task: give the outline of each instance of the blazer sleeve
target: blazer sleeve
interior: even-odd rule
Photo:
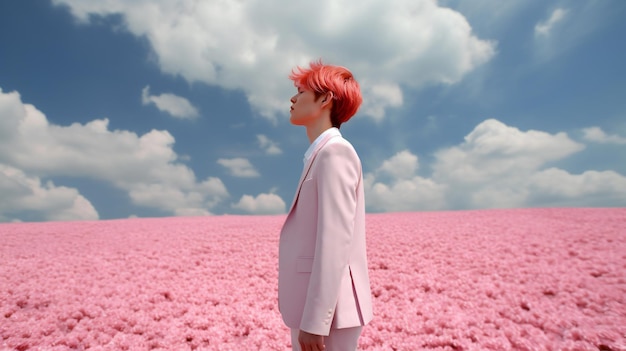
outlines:
[[[318,203],[317,236],[313,264],[300,329],[307,332],[318,335],[328,335],[338,299],[341,280],[348,274],[351,243],[354,231],[357,201],[357,186],[361,178],[361,167],[359,158],[351,145],[339,142],[330,144],[323,148],[316,157],[316,180]]]

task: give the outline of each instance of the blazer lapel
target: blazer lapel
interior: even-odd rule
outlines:
[[[288,214],[290,214],[298,199],[302,184],[309,172],[313,162],[317,154],[324,146],[328,141],[334,137],[340,136],[338,135],[328,135],[321,141],[319,145],[314,151],[307,163],[305,165],[302,172],[301,177],[299,181],[297,189],[290,207]]]

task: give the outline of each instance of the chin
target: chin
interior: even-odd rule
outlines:
[[[304,124],[302,122],[297,119],[292,117],[290,119],[290,123],[293,125],[299,126]]]

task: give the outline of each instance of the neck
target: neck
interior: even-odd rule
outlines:
[[[306,126],[307,136],[311,144],[321,134],[328,129],[332,127],[332,124],[330,120],[330,115],[325,118],[318,118],[315,122],[311,124]]]

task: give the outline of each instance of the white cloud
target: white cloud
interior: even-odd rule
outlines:
[[[18,219],[19,215],[24,213],[31,214],[43,214],[43,219],[53,221],[86,220],[98,220],[98,214],[93,205],[75,189],[62,186],[58,187],[49,181],[43,185],[38,177],[30,177],[20,170],[10,166],[0,163],[0,194],[2,194],[2,201],[0,201],[0,221],[6,221]]]
[[[399,86],[391,83],[370,85],[366,83],[367,84],[363,84],[363,95],[367,97],[364,101],[361,110],[364,113],[379,121],[383,119],[385,115],[385,110],[390,107],[400,107],[403,103],[403,93]]]
[[[472,208],[519,207],[528,205],[528,178],[548,163],[562,159],[583,149],[584,145],[575,142],[564,133],[549,134],[541,131],[531,130],[523,132],[516,128],[508,126],[494,119],[489,119],[476,126],[473,131],[466,136],[464,142],[458,146],[441,150],[435,154],[433,178],[439,183],[446,184],[452,192],[448,194],[449,207]]]
[[[567,14],[568,10],[560,8],[556,8],[552,13],[549,18],[545,21],[537,23],[534,28],[536,36],[549,36],[552,30],[555,25],[563,20]]]
[[[577,143],[569,138],[566,133],[561,132],[554,135],[545,132],[533,130],[523,132],[516,128],[508,126],[501,122],[494,119],[488,119],[479,124],[465,137],[465,141],[458,146],[442,150],[436,153],[436,162],[434,166],[436,179],[443,179],[470,184],[474,182],[482,182],[488,178],[495,180],[509,174],[521,175],[533,171],[548,162],[558,160],[568,156],[583,149],[584,145]]]
[[[230,195],[219,178],[211,178],[198,182],[192,170],[178,162],[178,156],[173,150],[174,138],[166,131],[153,130],[141,136],[126,130],[108,130],[108,119],[94,120],[86,124],[74,123],[68,126],[61,126],[49,123],[45,115],[32,105],[22,103],[18,92],[4,93],[0,89],[0,137],[0,162],[20,170],[30,177],[70,176],[101,180],[127,192],[133,203],[142,206],[159,209],[176,215],[182,209],[206,211]]]
[[[564,133],[551,134],[535,130],[521,131],[491,118],[479,124],[465,138],[464,143],[437,151],[430,178],[418,177],[418,158],[406,149],[384,161],[376,171],[365,175],[367,209],[379,211],[397,211],[449,209],[502,208],[537,206],[626,206],[626,177],[613,171],[586,171],[581,174],[573,174],[561,169],[550,167],[550,163],[561,160],[583,149],[583,145],[572,140]],[[387,180],[383,179],[385,175],[392,176]]]
[[[236,177],[248,178],[259,177],[260,175],[248,159],[244,158],[234,158],[230,159],[218,159],[217,163],[223,166],[228,169],[230,174]]]
[[[442,209],[445,203],[444,194],[445,187],[430,180],[416,175],[418,168],[418,157],[407,150],[403,150],[382,163],[375,173],[365,174],[364,181],[366,196],[366,204],[368,209],[376,211],[397,211],[430,210]],[[384,183],[384,175],[391,176],[390,182]]]
[[[349,66],[361,83],[367,103],[362,112],[378,119],[382,118],[385,108],[402,104],[401,86],[418,87],[430,83],[450,84],[461,80],[465,74],[489,60],[495,53],[495,43],[477,38],[467,20],[459,12],[439,6],[436,0],[397,0],[392,7],[387,2],[350,0],[339,2],[332,0],[313,2],[287,2],[275,0],[246,2],[207,0],[140,0],[134,1],[112,0],[105,1],[53,0],[54,5],[67,5],[74,16],[87,24],[91,15],[106,16],[121,13],[125,28],[134,35],[148,40],[162,72],[180,76],[190,82],[202,82],[228,89],[239,89],[245,93],[251,106],[262,115],[275,121],[278,115],[286,116],[293,87],[286,77],[294,65],[306,65],[309,61],[322,57],[328,62]]]
[[[388,184],[377,180],[373,174],[367,174],[365,178],[366,203],[368,210],[379,211],[405,211],[428,210],[440,210],[444,208],[445,204],[445,186],[436,183],[432,180],[416,176],[406,179],[395,179]]]
[[[154,104],[159,110],[167,113],[176,118],[185,119],[192,119],[198,117],[198,110],[186,99],[173,94],[167,93],[161,94],[157,96],[155,95],[150,95],[149,86],[145,86],[142,91],[142,103],[145,105]]]
[[[555,168],[550,168],[533,174],[530,180],[531,195],[530,202],[538,204],[556,206],[601,206],[605,207],[614,206],[623,206],[626,202],[626,177],[613,171],[586,171],[581,174],[576,175],[570,174],[563,170]]]
[[[278,214],[285,213],[286,209],[285,203],[278,195],[271,193],[262,193],[255,197],[248,195],[243,195],[237,204],[233,204],[232,208],[238,209],[248,213],[257,215],[274,214]]]
[[[258,143],[260,147],[264,150],[266,154],[271,155],[275,155],[282,154],[282,150],[279,147],[277,143],[271,140],[266,136],[262,134],[258,134],[257,137]]]
[[[395,178],[400,179],[405,179],[410,178],[414,175],[418,168],[418,157],[414,155],[408,150],[404,150],[399,152],[391,158],[383,162],[378,171],[384,172],[391,175]]]
[[[626,144],[626,138],[615,134],[611,135],[607,135],[600,127],[596,127],[583,128],[583,139],[587,141],[605,144],[617,144],[621,145]]]

